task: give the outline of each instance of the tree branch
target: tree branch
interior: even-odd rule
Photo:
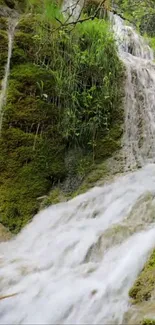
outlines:
[[[78,23],[82,23],[89,20],[94,20],[96,17],[99,11],[104,4],[106,0],[102,0],[100,4],[98,6],[94,14],[94,15],[81,19],[77,19],[76,21],[66,22],[62,23],[60,20],[55,17],[55,18],[61,25],[61,27],[66,27],[72,25],[77,25]],[[75,9],[74,7],[73,11]]]
[[[95,11],[96,12],[92,15],[82,19],[79,19],[79,18],[74,21],[69,21],[72,16],[73,16],[74,12],[74,11],[80,0],[76,0],[78,1],[73,5],[67,7],[64,12],[71,8],[72,10],[71,14],[68,16],[65,22],[63,22],[59,19],[56,16],[55,19],[60,25],[56,28],[50,31],[53,33],[66,27],[73,26],[73,29],[78,23],[82,23],[86,21],[93,20],[95,19],[99,11],[102,7],[105,4],[106,0],[102,0]],[[129,20],[130,19],[125,18],[122,14],[117,12],[117,10],[113,9],[112,9],[108,11],[119,16],[120,18],[129,22],[132,24],[134,23]],[[47,30],[47,27],[43,26],[42,27]],[[84,8],[81,8],[81,12],[82,10]]]

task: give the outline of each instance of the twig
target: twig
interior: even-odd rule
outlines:
[[[98,6],[94,14],[94,15],[81,19],[79,19],[79,18],[75,21],[68,22],[68,21],[72,15],[73,14],[69,15],[69,16],[65,22],[64,23],[56,17],[55,18],[56,21],[61,25],[56,28],[50,31],[53,33],[61,29],[62,28],[64,28],[70,26],[75,26],[79,23],[82,23],[89,20],[94,20],[96,17],[99,11],[104,4],[106,0],[102,0],[100,4]],[[48,29],[44,26],[42,26],[42,28],[47,30]],[[75,8],[75,6],[72,10],[72,14],[73,12]],[[79,1],[80,0],[78,0],[76,4],[77,5]],[[82,11],[83,7],[81,10]]]
[[[20,293],[16,293],[12,294],[0,297],[0,300],[2,300],[13,297],[19,294]]]
[[[61,21],[61,26],[64,27],[66,27],[70,25],[75,25],[79,23],[82,23],[89,20],[94,20],[96,17],[98,13],[101,8],[101,7],[105,2],[107,0],[105,0],[101,1],[101,2],[97,8],[94,14],[94,15],[87,17],[88,18],[78,19],[78,20],[66,23],[62,23]]]

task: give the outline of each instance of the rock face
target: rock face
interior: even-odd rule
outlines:
[[[137,304],[131,307],[129,311],[127,313],[125,317],[123,322],[124,324],[133,325],[140,325],[138,324],[145,325],[154,325],[155,323],[155,301],[147,301],[149,302],[145,302]]]

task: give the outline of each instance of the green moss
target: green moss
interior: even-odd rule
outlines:
[[[26,33],[31,35],[32,33],[33,35],[36,25],[37,21],[37,17],[29,13],[27,14],[22,15],[18,24],[18,25],[17,29],[21,32]]]
[[[84,193],[95,185],[96,185],[97,181],[102,180],[104,180],[104,182],[109,175],[109,171],[106,162],[103,163],[97,164],[92,164],[89,170],[89,171],[85,177],[82,183],[77,190],[72,193],[72,197],[74,197],[77,195]]]
[[[155,320],[151,319],[153,320],[149,319],[144,319],[141,323],[141,325],[155,325]]]
[[[0,79],[2,79],[4,74],[5,65],[7,60],[8,44],[8,36],[6,31],[2,30],[0,30],[0,54],[1,52],[0,59]]]
[[[20,31],[17,31],[15,35],[14,46],[12,58],[12,65],[15,64],[25,63],[23,62],[29,60],[29,61],[33,60],[34,52],[34,43],[32,38],[31,35],[25,33]]]
[[[46,93],[51,89],[53,80],[51,74],[44,70],[31,64],[18,66],[13,68],[10,78],[10,85],[8,97],[8,104],[5,110],[5,116],[3,126],[2,136],[0,140],[0,148],[1,152],[0,159],[0,170],[1,174],[0,185],[0,204],[1,208],[0,219],[3,224],[8,226],[12,232],[18,232],[31,218],[37,211],[39,207],[38,197],[43,195],[49,191],[54,182],[61,180],[65,177],[64,147],[57,124],[57,114],[56,107],[52,104],[42,100],[38,87],[37,82],[43,80]]]
[[[129,296],[134,299],[134,303],[151,300],[150,299],[152,294],[152,292],[155,286],[155,252],[154,250],[150,258],[144,267],[144,268],[136,281],[134,285],[130,290],[129,292]]]
[[[58,203],[64,201],[66,201],[80,194],[84,193],[97,184],[98,181],[102,182],[102,183],[106,181],[112,176],[112,172],[109,168],[108,165],[108,161],[103,162],[105,163],[96,164],[92,164],[91,157],[89,156],[85,158],[77,160],[78,155],[77,157],[75,154],[76,163],[77,161],[76,168],[71,160],[69,166],[71,166],[71,178],[74,182],[74,186],[72,187],[67,177],[67,183],[66,185],[66,180],[62,183],[49,192],[49,194],[44,198],[40,198],[42,202],[40,207],[41,209],[50,205]],[[79,183],[77,180],[80,175],[81,177]]]
[[[107,177],[109,171],[103,160],[120,148],[121,126],[123,118],[122,107],[122,92],[123,68],[117,56],[115,44],[107,23],[103,21],[96,20],[75,28],[72,32],[60,31],[56,33],[49,33],[47,27],[53,28],[53,26],[45,24],[45,29],[41,30],[42,21],[39,14],[33,15],[28,13],[22,16],[16,29],[11,64],[11,69],[7,101],[4,114],[2,134],[0,142],[0,221],[16,234],[33,216],[39,208],[65,200],[90,188],[101,178]],[[4,27],[5,21],[1,21],[3,30],[0,30],[0,46],[2,50],[2,56],[0,60],[1,78],[2,78],[7,57],[8,37]]]
[[[0,30],[5,30],[6,31],[8,24],[8,20],[6,18],[2,17],[0,17]]]
[[[111,156],[113,153],[121,148],[121,138],[123,131],[121,124],[122,124],[122,120],[120,120],[117,125],[112,126],[105,136],[99,139],[98,140],[96,144],[95,151],[95,155],[96,159],[103,159]],[[123,119],[123,115],[122,113],[122,117]],[[121,110],[121,107],[120,108]]]
[[[40,208],[42,209],[49,206],[53,204],[56,204],[62,201],[65,201],[66,199],[65,195],[64,194],[59,187],[57,187],[50,191],[50,193],[45,198],[43,197]],[[42,197],[40,198],[42,199]]]

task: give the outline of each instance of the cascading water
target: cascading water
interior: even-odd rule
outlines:
[[[6,102],[7,89],[8,81],[10,70],[10,63],[12,54],[12,50],[14,34],[15,28],[17,24],[17,21],[12,19],[11,19],[8,24],[8,54],[7,61],[5,69],[5,73],[4,77],[2,81],[1,87],[0,98],[0,133],[1,133],[3,117],[3,107],[5,106]]]
[[[131,169],[143,166],[147,161],[154,162],[155,160],[155,64],[152,62],[154,58],[153,51],[145,42],[142,37],[138,35],[132,27],[125,25],[122,19],[116,15],[112,15],[112,19],[114,23],[113,27],[117,39],[120,56],[126,68],[127,76],[126,80],[125,117],[125,129],[123,141],[123,146],[126,169]]]
[[[0,299],[0,324],[122,324],[124,315],[129,307],[128,291],[134,282],[155,244],[155,164],[148,164],[141,169],[127,174],[116,179],[110,184],[94,188],[86,194],[77,197],[71,201],[52,206],[41,212],[33,220],[17,237],[7,243],[0,243],[0,297],[5,299]],[[142,40],[131,27],[123,26],[123,22],[115,18],[115,33],[124,38],[127,32],[127,37],[120,47],[121,57],[127,68],[127,83],[130,88],[126,88],[126,113],[125,152],[130,155],[128,163],[131,167],[135,163],[145,162],[148,157],[154,157],[154,146],[153,142],[154,132],[153,100],[155,93],[153,89],[154,71],[154,66],[151,61],[152,53]]]

